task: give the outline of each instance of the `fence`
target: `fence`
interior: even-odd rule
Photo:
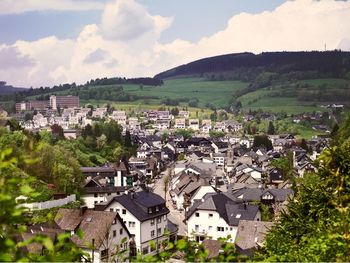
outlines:
[[[30,210],[38,210],[49,209],[55,207],[62,206],[74,201],[76,201],[76,195],[74,194],[70,195],[65,198],[56,200],[52,200],[43,202],[32,203],[26,204],[27,203],[21,204],[20,205],[20,206],[28,208]]]

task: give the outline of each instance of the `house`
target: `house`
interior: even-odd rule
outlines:
[[[109,185],[106,185],[106,180],[100,176],[97,177],[88,179],[84,186],[83,187],[83,192],[81,198],[84,202],[87,207],[90,208],[94,208],[96,203],[101,203],[107,201],[107,198],[113,196],[121,195],[121,194],[125,193],[127,187],[120,186],[118,187],[113,186]],[[102,179],[98,180],[98,178],[99,177]]]
[[[189,111],[180,110],[178,116],[183,118],[188,119],[190,115]]]
[[[178,180],[178,181],[174,190],[170,192],[170,194],[172,198],[173,203],[179,211],[180,210],[184,209],[186,210],[192,203],[193,198],[197,193],[197,197],[198,199],[198,195],[197,191],[203,186],[209,186],[203,189],[209,190],[209,192],[212,192],[212,188],[210,187],[209,180],[208,180],[204,178],[200,178],[199,175],[189,175],[185,173],[182,173],[182,174]]]
[[[269,182],[273,184],[278,184],[283,182],[284,180],[284,174],[283,170],[279,168],[273,167],[269,172],[268,179],[269,177]]]
[[[259,202],[267,204],[278,203],[282,203],[289,199],[288,198],[294,194],[294,191],[291,189],[273,189],[253,188],[244,188],[232,193],[233,197],[237,200],[241,200],[243,202],[254,203]]]
[[[77,246],[90,255],[92,262],[110,261],[116,255],[118,247],[119,248],[125,249],[129,247],[129,240],[131,236],[122,219],[116,212],[86,210],[85,208],[77,209],[70,209],[60,208],[54,220],[59,228],[71,234],[71,239]],[[83,234],[82,238],[79,237],[77,233],[79,229]],[[123,244],[122,241],[126,240]]]
[[[212,157],[215,163],[218,167],[224,167],[225,165],[225,163],[226,155],[222,153],[214,153]]]
[[[219,153],[226,152],[228,149],[228,144],[229,143],[218,140],[213,140],[211,144],[211,146],[213,149],[215,153]]]
[[[261,217],[258,205],[252,205],[240,203],[236,203],[227,195],[223,193],[212,193],[206,195],[200,200],[196,202],[186,214],[185,220],[187,221],[188,229],[188,237],[193,240],[200,242],[204,241],[208,237],[213,240],[217,240],[220,238],[227,238],[228,234],[232,237],[227,241],[234,242],[240,220],[260,220]]]
[[[111,116],[109,117],[115,120],[119,125],[125,126],[127,122],[127,117],[125,111],[113,111]]]
[[[129,170],[128,164],[124,163],[125,162],[121,162],[117,165],[108,165],[101,167],[81,167],[80,169],[83,174],[87,179],[92,178],[99,176],[106,179],[106,184],[112,186],[128,186],[130,187],[134,185],[134,178],[130,175]]]
[[[189,122],[189,128],[195,131],[198,131],[200,126],[199,125],[199,119],[190,119]]]
[[[129,192],[128,194],[114,197],[104,203],[97,205],[95,209],[98,210],[111,211],[118,212],[126,225],[135,243],[138,252],[140,252],[145,255],[148,254],[154,254],[163,249],[162,244],[163,241],[169,238],[166,234],[167,230],[170,229],[167,216],[170,210],[166,206],[165,201],[162,197],[147,190],[143,190],[139,192]],[[152,247],[152,243],[156,243],[156,247]]]
[[[249,256],[253,255],[254,251],[264,246],[265,238],[266,235],[273,226],[272,222],[255,221],[247,220],[240,220],[235,241],[236,251],[237,253]]]
[[[129,129],[132,130],[140,130],[141,126],[140,125],[140,121],[139,123],[138,118],[129,118],[128,121]]]
[[[57,238],[59,234],[61,234],[65,233],[65,231],[58,228],[59,227],[54,226],[36,225],[30,225],[32,226],[27,226],[27,228],[25,232],[18,233],[15,237],[15,241],[18,243],[30,240],[30,239],[34,238],[39,235],[43,235],[47,237],[51,240],[54,245],[58,240]],[[21,246],[20,251],[25,254],[25,255],[29,253],[33,254],[37,254],[41,255],[45,253],[45,247],[42,243],[32,242],[22,247]]]
[[[155,124],[154,127],[159,130],[166,130],[170,128],[170,120],[166,119],[157,119]]]
[[[223,127],[225,132],[229,133],[230,132],[236,132],[243,129],[243,125],[240,123],[236,121],[232,120],[225,120],[224,122],[223,120],[224,127]]]
[[[77,131],[73,129],[65,129],[67,130],[63,130],[64,137],[67,139],[76,139],[77,135]]]
[[[210,119],[208,120],[207,118],[206,120],[202,120],[201,132],[202,131],[204,133],[210,133],[210,132],[212,129],[212,123]]]
[[[175,124],[174,128],[179,129],[185,129],[186,127],[186,119],[182,118],[183,119],[175,119]]]

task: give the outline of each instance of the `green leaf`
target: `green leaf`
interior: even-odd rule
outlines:
[[[186,241],[187,240],[181,239],[179,240],[178,241],[176,245],[177,249],[181,250],[185,249],[188,245]]]

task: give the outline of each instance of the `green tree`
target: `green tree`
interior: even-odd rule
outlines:
[[[131,147],[132,145],[130,132],[127,130],[125,136],[124,141],[124,145],[127,147]]]
[[[268,127],[267,134],[272,135],[276,134],[275,133],[275,128],[272,122],[273,121],[270,121]]]
[[[267,151],[272,150],[273,148],[271,140],[265,135],[258,135],[254,137],[253,146],[254,147],[262,147],[266,148]]]
[[[318,164],[318,172],[313,174],[306,174],[304,177],[297,180],[297,190],[293,199],[289,203],[285,212],[282,213],[279,223],[271,230],[266,239],[266,247],[258,253],[256,259],[259,260],[263,259],[269,261],[297,261],[350,262],[350,256],[350,157],[350,139],[347,139],[341,144],[325,150],[320,157]]]
[[[55,243],[48,236],[39,235],[25,241],[17,243],[15,238],[26,230],[26,225],[28,222],[27,210],[16,203],[16,198],[22,195],[33,198],[39,194],[34,189],[29,186],[35,179],[20,169],[18,160],[24,159],[28,163],[35,161],[22,156],[16,158],[12,157],[13,151],[10,148],[0,152],[0,216],[0,261],[42,262],[63,261],[67,262],[80,261],[83,255],[88,257],[70,241],[70,234],[60,234]],[[23,247],[34,243],[42,245],[45,249],[42,254],[32,254],[24,253]]]

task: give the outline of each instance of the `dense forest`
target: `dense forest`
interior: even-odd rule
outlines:
[[[275,72],[281,74],[293,72],[307,72],[307,74],[314,74],[326,77],[340,77],[349,72],[350,68],[350,52],[334,51],[323,52],[315,51],[313,52],[267,52],[256,55],[252,53],[241,53],[224,55],[201,59],[169,70],[155,75],[155,78],[164,79],[172,77],[187,75],[202,75],[206,73],[224,72],[228,72],[238,79],[243,77],[244,74],[246,78],[255,76],[264,71]]]

